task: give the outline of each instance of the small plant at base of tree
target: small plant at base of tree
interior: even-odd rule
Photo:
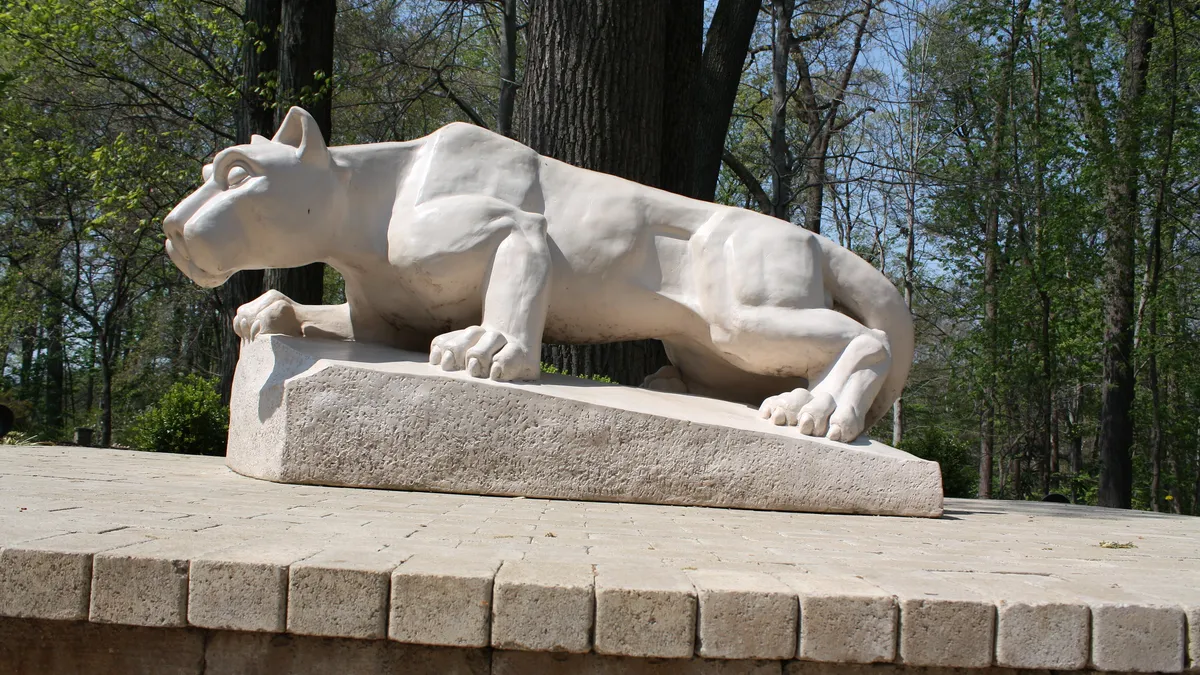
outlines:
[[[135,423],[132,436],[135,447],[152,451],[207,455],[224,455],[228,426],[228,409],[221,403],[215,380],[208,380],[195,375],[190,375],[170,387],[158,402],[139,416]]]

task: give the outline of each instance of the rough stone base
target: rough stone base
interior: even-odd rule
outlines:
[[[724,675],[1000,675],[1046,675],[1047,671],[988,668],[974,670],[917,668],[891,664],[863,665],[818,663],[799,661],[681,659],[652,659],[579,654],[429,647],[382,640],[361,640],[180,628],[148,628],[88,623],[0,618],[0,675],[282,675],[326,675],[337,672],[358,675]]]
[[[244,346],[234,382],[227,464],[244,475],[280,482],[478,494],[800,511],[936,517],[942,514],[942,492],[938,465],[866,439],[850,444],[803,436],[794,428],[774,426],[758,418],[756,410],[733,403],[597,383],[565,376],[544,376],[539,383],[498,383],[428,366],[425,355],[360,344],[268,335]]]

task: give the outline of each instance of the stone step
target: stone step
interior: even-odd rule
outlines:
[[[492,672],[601,672],[615,663],[655,669],[655,663],[709,664],[694,672],[754,672],[765,662],[798,674],[825,663],[833,674],[853,664],[885,663],[916,667],[1182,672],[1200,659],[1200,519],[1066,505],[948,500],[946,517],[922,519],[563,501],[286,485],[248,479],[226,470],[220,459],[82,448],[4,448],[0,472],[0,616],[16,619],[210,631],[213,637],[264,634],[350,639],[349,644],[397,643],[488,650]],[[1129,548],[1102,548],[1102,540],[1133,545]],[[540,670],[495,670],[540,664]]]
[[[759,417],[755,408],[719,400],[605,384],[573,377],[546,375],[537,383],[503,383],[429,366],[425,355],[366,344],[270,335],[243,345],[232,396],[228,460],[230,467],[244,475],[281,482],[512,496],[799,511],[937,517],[943,508],[939,466],[866,438],[848,444],[803,435],[794,427],[778,427]]]

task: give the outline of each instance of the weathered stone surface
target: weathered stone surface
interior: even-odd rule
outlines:
[[[995,665],[1025,669],[1082,670],[1088,665],[1091,615],[1087,602],[1068,595],[1065,585],[1056,584],[1044,577],[1028,575],[1013,580],[1011,575],[947,574],[947,583],[963,585],[992,599],[997,605]]]
[[[808,511],[928,516],[941,515],[942,497],[938,466],[876,442],[843,443],[802,435],[793,427],[776,427],[759,418],[756,410],[734,403],[550,376],[535,384],[497,382],[443,371],[426,363],[427,356],[358,343],[266,336],[244,346],[234,386],[227,463],[237,472],[272,481],[540,497]]]
[[[203,632],[195,629],[164,629],[101,624],[82,621],[54,621],[8,618],[0,618],[0,673],[7,675],[204,675],[205,651]]]
[[[1131,649],[1132,659],[1166,671],[1184,666],[1179,613],[1194,618],[1200,579],[1200,519],[1120,510],[1019,502],[949,500],[946,519],[888,518],[514,498],[288,485],[247,479],[228,470],[219,458],[81,448],[5,447],[0,475],[0,522],[0,549],[23,550],[55,560],[63,553],[95,556],[123,553],[121,547],[145,540],[180,541],[194,537],[238,544],[245,552],[214,551],[191,557],[194,590],[201,590],[206,559],[264,563],[282,579],[271,615],[277,631],[285,628],[288,567],[301,558],[327,551],[396,548],[462,561],[499,559],[602,568],[616,563],[639,570],[668,568],[684,575],[697,569],[764,572],[783,579],[782,571],[802,569],[833,584],[809,594],[843,599],[848,606],[874,582],[884,600],[897,591],[887,585],[888,576],[932,575],[932,582],[908,591],[935,600],[962,599],[947,590],[980,577],[993,579],[995,590],[976,598],[996,612],[994,632],[975,632],[978,643],[967,643],[964,653],[1007,653],[993,638],[1009,629],[998,607],[1027,597],[1026,585],[1045,578],[1069,605],[1125,607],[1148,611],[1151,620],[1133,619],[1140,638],[1119,621],[1100,621],[1087,646],[1097,665],[1118,668],[1113,655]],[[984,675],[1016,672],[995,667],[962,671],[881,664],[855,669],[851,664],[806,661],[787,664],[795,672],[828,675]],[[223,595],[210,597],[210,611],[234,614],[255,592],[242,593],[236,564]],[[41,606],[39,612],[73,596],[73,616],[89,616],[86,593],[42,596],[55,601]],[[1136,549],[1109,549],[1098,545],[1104,540],[1134,541]],[[934,636],[955,636],[934,620],[925,624]],[[26,580],[37,577],[25,567],[5,565],[0,576],[19,569]],[[802,609],[800,651],[805,650],[804,630],[821,624],[805,620]],[[562,625],[572,616],[545,612],[545,619]],[[883,612],[879,630],[861,635],[887,634],[888,612]],[[270,552],[285,543],[301,550],[282,555]],[[78,589],[91,579],[78,567]],[[692,659],[664,661],[688,669]],[[630,662],[653,667],[656,656]],[[824,652],[842,648],[831,637]],[[1152,620],[1165,609],[1169,622]],[[86,533],[56,538],[61,531]],[[830,623],[841,615],[829,608]],[[1190,620],[1189,637],[1200,621]],[[592,613],[579,620],[590,626]]]
[[[780,675],[782,666],[780,661],[759,661],[745,660],[739,661],[704,659],[650,659],[601,655],[536,652],[494,651],[492,655],[492,675],[734,675]]]
[[[496,648],[546,651],[587,652],[591,647],[591,633],[595,603],[593,591],[593,567],[587,564],[506,562],[495,576],[493,594],[491,643]]]
[[[287,630],[292,633],[320,636],[382,639],[387,633],[390,579],[392,571],[410,555],[407,551],[392,549],[381,551],[349,546],[342,548],[329,549],[291,565],[288,577]]]
[[[798,658],[815,661],[839,663],[861,663],[890,662],[894,660],[897,637],[897,609],[894,596],[859,578],[827,571],[807,572],[776,572],[777,577],[786,583],[798,594],[800,607]]]
[[[690,572],[686,575],[695,587],[698,603],[697,652],[700,657],[728,659],[788,659],[796,652],[798,604],[796,593],[782,582],[766,574],[746,571],[704,569]]]
[[[927,573],[906,573],[878,572],[866,578],[896,596],[900,611],[898,657],[906,665],[965,668],[981,668],[993,665],[996,607],[991,600],[980,594]]]
[[[696,628],[696,598],[694,586],[682,572],[650,566],[637,566],[617,564],[597,565],[595,647],[597,653],[627,656],[681,658],[693,656]]]
[[[115,532],[107,534],[69,534],[0,548],[0,616],[66,620],[88,619],[93,557],[96,553],[145,540],[144,536],[126,532]]]
[[[486,560],[464,559],[460,556],[418,554],[393,571],[391,579],[391,598],[388,634],[391,639],[410,643],[465,647],[489,647],[492,609],[493,582],[499,563]]]
[[[1176,606],[1150,606],[1111,602],[1092,604],[1092,635],[1091,666],[1098,670],[1136,672],[1180,672],[1186,663],[1185,618],[1183,610]]]
[[[211,542],[205,545],[183,537],[176,539],[158,539],[94,556],[92,572],[90,617],[91,621],[153,627],[186,626],[189,568],[191,558],[218,546]]]
[[[402,644],[385,640],[360,640],[274,634],[214,631],[207,644],[204,675],[329,675],[335,673],[362,675],[488,675],[490,670],[488,654],[478,649],[453,649]]]
[[[281,632],[286,629],[288,598],[288,570],[291,564],[320,551],[318,547],[296,543],[284,544],[250,543],[203,555],[193,560],[190,567],[188,610],[188,622],[194,626],[231,630]]]

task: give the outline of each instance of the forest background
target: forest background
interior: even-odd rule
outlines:
[[[223,412],[238,345],[228,326],[232,311],[271,286],[301,301],[341,302],[341,278],[330,268],[239,274],[220,290],[202,290],[183,277],[164,255],[161,218],[201,182],[200,166],[219,149],[271,131],[288,105],[299,104],[314,112],[333,145],[416,138],[458,119],[516,137],[543,153],[691,196],[766,212],[827,236],[854,250],[894,281],[914,311],[918,338],[917,361],[902,400],[870,433],[942,464],[947,495],[1034,500],[1056,491],[1076,502],[1200,514],[1200,292],[1200,146],[1200,7],[1178,0],[568,0],[8,0],[0,3],[0,401],[17,412],[18,430],[6,442],[66,442],[77,427],[95,428],[97,444],[221,453]],[[582,348],[547,346],[543,359],[560,370],[635,384],[663,358],[654,343]]]

